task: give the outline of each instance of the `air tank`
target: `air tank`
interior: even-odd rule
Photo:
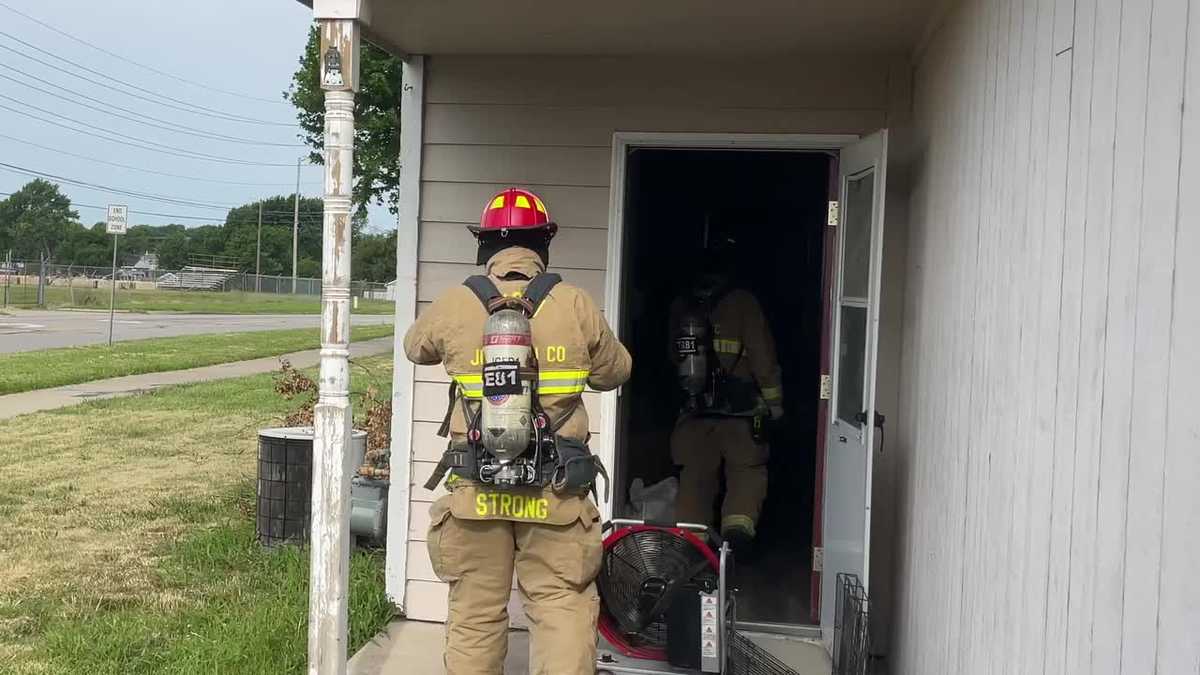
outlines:
[[[677,374],[680,387],[693,400],[704,393],[708,377],[707,347],[708,343],[708,323],[699,312],[689,311],[681,315],[674,342],[674,350],[677,363]]]
[[[511,309],[502,309],[490,315],[485,324],[483,339],[483,395],[481,417],[481,442],[485,450],[504,462],[513,460],[526,451],[530,445],[532,426],[533,358],[530,322],[523,312]]]

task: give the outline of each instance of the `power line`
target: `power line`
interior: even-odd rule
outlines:
[[[111,77],[39,48],[4,31],[0,31],[0,35],[80,69],[134,90],[130,91],[121,87],[96,81],[27,54],[6,45],[0,45],[0,48],[47,67],[98,86],[114,89],[127,95],[160,105],[199,115],[203,115],[229,121],[272,126],[296,127],[296,124],[270,121],[229,114],[222,111],[161,94]],[[173,105],[136,93],[137,90],[180,105]]]
[[[17,165],[0,162],[0,168],[5,168],[13,172],[59,181],[80,187],[99,190],[115,194],[142,198],[177,205],[216,210],[225,210],[236,207],[225,204],[178,198],[107,186],[40,171]]]
[[[18,10],[3,2],[0,2],[0,7],[31,21],[53,32],[119,60],[169,78],[211,91],[237,97],[277,104],[286,105],[285,101],[271,99],[225,90],[169,73],[128,58],[87,41]]]
[[[255,187],[291,187],[295,185],[291,182],[271,183],[264,183],[223,180],[163,172],[131,165],[113,162],[52,147],[0,133],[0,138],[20,143],[43,150],[102,164],[157,175],[188,180],[228,185]],[[315,182],[310,179],[309,184]]]
[[[151,127],[203,138],[254,145],[296,148],[305,147],[299,144],[262,141],[225,135],[219,133],[206,131],[183,125],[135,111],[49,82],[43,82],[50,86],[67,92],[75,96],[100,104],[101,108],[93,108],[71,98],[0,73],[2,78],[50,96],[115,117]],[[19,69],[8,67],[13,71],[32,79],[32,76]],[[133,116],[112,112],[109,108],[129,113]],[[155,121],[148,122],[138,117]]]
[[[202,221],[216,225],[220,225],[223,223],[218,219],[204,217],[141,211],[131,210],[128,213],[137,215],[159,217],[174,219],[182,219]],[[72,202],[72,206],[83,208],[95,209],[102,211],[107,211],[107,206],[101,206]]]
[[[179,219],[198,220],[220,224],[211,217],[207,217],[176,214],[170,214],[130,210],[129,213],[139,215],[148,215],[152,216]],[[106,211],[108,206],[103,206],[81,203],[73,201],[71,203],[72,207],[96,209]],[[0,196],[12,196],[14,193],[0,192]]]
[[[37,120],[73,131],[117,143],[142,149],[190,159],[251,166],[292,167],[295,163],[267,163],[216,156],[139,139],[117,132],[110,131],[54,112],[26,104],[26,106],[93,130],[85,131],[51,120],[46,119],[16,108],[0,104],[0,109],[5,109]],[[21,104],[19,100],[0,94],[0,97]],[[115,140],[108,136],[114,136],[123,140]]]
[[[235,224],[249,225],[253,223],[248,220],[242,223],[226,223],[221,219],[208,216],[203,216],[176,214],[135,210],[131,209],[129,213],[138,215],[159,217],[173,219],[182,219],[202,221],[216,225]],[[71,207],[94,209],[107,212],[107,206],[96,205],[77,202],[72,200]],[[277,223],[263,223],[273,227],[291,227],[290,223]],[[304,220],[306,214],[301,214],[301,226],[312,223]],[[14,193],[0,192],[0,196],[12,196]],[[264,212],[264,214],[271,213],[286,213],[284,212]],[[290,216],[292,212],[285,212]]]

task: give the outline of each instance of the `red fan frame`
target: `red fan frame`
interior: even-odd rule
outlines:
[[[667,661],[666,649],[654,647],[638,647],[628,643],[614,619],[602,610],[598,620],[598,629],[601,634],[616,650],[629,657],[657,661]],[[606,551],[623,538],[642,531],[655,530],[670,532],[686,540],[702,552],[710,564],[713,573],[719,573],[720,563],[718,556],[704,541],[691,530],[647,525],[633,525],[614,530],[603,540],[603,546]]]

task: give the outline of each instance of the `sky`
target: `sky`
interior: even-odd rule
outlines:
[[[0,199],[36,177],[19,171],[47,173],[70,198],[85,225],[104,220],[106,204],[128,205],[131,225],[177,223],[193,226],[224,221],[227,208],[275,195],[291,195],[295,189],[297,159],[308,154],[300,142],[294,106],[282,100],[306,40],[312,11],[295,0],[210,0],[203,2],[157,0],[0,0]],[[301,192],[308,196],[321,196],[321,167],[305,165],[301,169]],[[368,227],[372,232],[395,228],[395,221],[384,206],[371,208]]]

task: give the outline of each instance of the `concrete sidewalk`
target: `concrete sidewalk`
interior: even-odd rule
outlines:
[[[445,675],[442,659],[445,631],[444,624],[396,619],[391,622],[384,631],[361,648],[348,662],[348,675],[400,675],[409,673],[425,675]],[[832,667],[829,655],[819,640],[753,632],[744,632],[750,641],[799,675],[830,675]],[[595,671],[600,675],[612,675],[616,673],[661,672],[695,675],[695,671],[674,669],[662,664],[628,659],[615,652],[602,640],[599,655],[612,654],[616,659],[613,669],[602,668]],[[522,630],[510,630],[509,645],[504,671],[505,675],[529,675],[529,633]],[[763,663],[761,669],[752,672],[780,672]]]
[[[391,622],[386,629],[361,648],[348,662],[348,675],[388,675],[406,673],[426,675],[444,675],[443,650],[445,635],[445,625],[436,623],[398,619]],[[505,666],[505,675],[527,675],[529,671],[528,648],[528,632],[515,630],[509,633],[509,649]]]
[[[319,350],[313,349],[281,355],[182,370],[127,376],[53,388],[0,396],[0,420],[24,414],[75,405],[87,401],[144,393],[161,387],[231,378],[270,372],[279,369],[279,359],[286,358],[294,367],[303,368],[319,364]],[[393,349],[393,335],[381,338],[351,343],[351,358],[388,353]]]

